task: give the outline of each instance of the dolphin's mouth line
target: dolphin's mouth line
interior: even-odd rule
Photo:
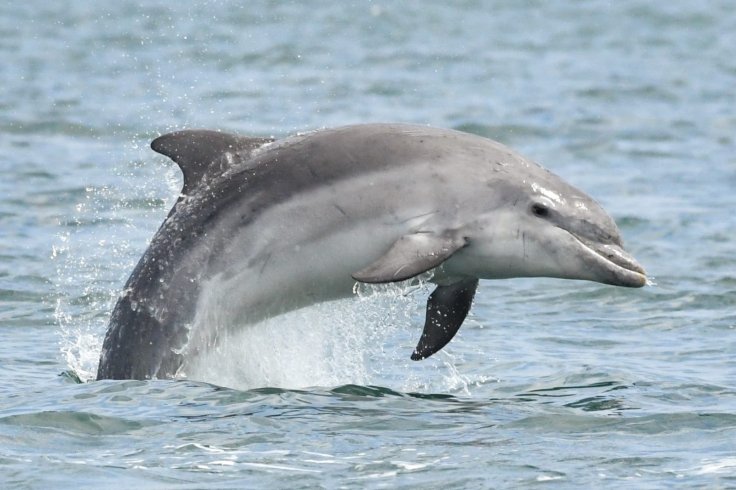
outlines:
[[[598,260],[602,260],[609,269],[618,277],[624,280],[625,284],[620,284],[629,287],[641,287],[647,284],[647,278],[645,269],[630,255],[623,250],[620,246],[614,245],[594,243],[580,238],[572,233],[568,232],[579,244],[594,255]]]

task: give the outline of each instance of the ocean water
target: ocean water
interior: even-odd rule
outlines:
[[[488,488],[493,487],[736,488],[736,12],[729,1],[449,2],[227,2],[45,2],[30,0],[0,4],[0,479],[2,488],[316,488]],[[654,285],[635,291],[576,281],[533,279],[482,282],[470,317],[450,346],[419,364],[408,359],[420,332],[427,289],[365,288],[349,300],[306,308],[249,329],[197,369],[198,380],[92,381],[108,316],[124,282],[180,190],[181,177],[173,164],[147,147],[153,137],[173,129],[200,127],[279,137],[316,128],[371,121],[402,121],[459,129],[496,139],[535,159],[598,199],[619,223],[629,249],[652,274]]]

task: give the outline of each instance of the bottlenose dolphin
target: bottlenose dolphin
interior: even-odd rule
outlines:
[[[152,148],[179,164],[184,178],[183,191],[132,273],[112,313],[99,364],[97,379],[162,378],[176,376],[185,355],[209,347],[218,333],[192,327],[203,304],[221,304],[238,313],[237,323],[241,325],[307,305],[351,295],[356,281],[368,283],[400,282],[427,272],[437,287],[428,298],[424,330],[411,358],[417,360],[430,356],[451,341],[470,309],[479,279],[539,276],[587,280],[619,286],[640,287],[646,283],[645,271],[623,248],[618,226],[596,201],[552,173],[496,141],[461,132],[406,124],[365,124],[322,130],[278,140],[243,137],[214,131],[186,130],[167,134],[152,141]]]

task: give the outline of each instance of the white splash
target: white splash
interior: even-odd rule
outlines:
[[[424,315],[424,302],[430,288],[425,284],[405,285],[361,285],[356,288],[356,297],[317,304],[235,329],[220,328],[217,343],[201,354],[187,359],[179,374],[183,377],[238,389],[269,387],[290,388],[331,387],[349,384],[386,386],[400,391],[466,391],[470,383],[445,356],[419,363],[408,359],[419,337]],[[220,318],[227,318],[227,312],[220,312]]]
[[[48,253],[56,268],[55,295],[51,300],[59,335],[60,355],[70,370],[82,381],[95,379],[103,339],[111,310],[123,286],[123,282],[136,263],[147,238],[151,236],[181,189],[181,175],[174,166],[139,165],[148,152],[147,146],[134,142],[126,157],[110,157],[123,162],[118,169],[111,162],[107,171],[92,174],[71,216],[65,218],[62,224],[68,230],[59,234]]]

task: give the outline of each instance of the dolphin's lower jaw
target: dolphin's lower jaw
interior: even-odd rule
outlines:
[[[582,249],[584,259],[595,276],[592,280],[603,283],[617,286],[637,288],[645,286],[647,282],[646,272],[640,264],[629,254],[624,251],[622,247],[612,244],[603,244],[586,241],[570,233]]]

